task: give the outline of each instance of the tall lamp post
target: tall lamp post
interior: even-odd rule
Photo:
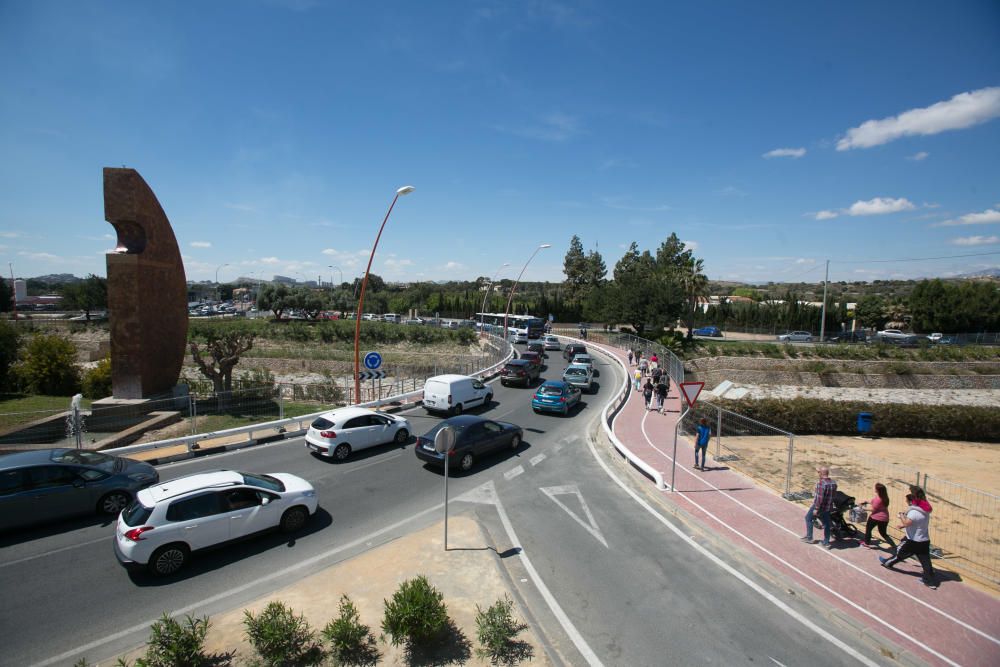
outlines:
[[[481,311],[480,332],[484,334],[484,319],[486,302],[492,290],[492,288],[502,270],[510,265],[509,263],[504,263],[497,271],[493,278],[490,282],[483,300]]]
[[[508,316],[514,294],[519,283],[520,279],[527,267],[535,256],[541,249],[550,248],[552,244],[541,244],[534,251],[525,264],[512,287],[505,311],[504,318],[504,322],[503,335],[506,340],[508,337],[508,329],[507,331]]]
[[[359,403],[360,391],[360,350],[359,345],[360,329],[365,291],[373,258],[383,230],[396,202],[400,196],[411,193],[415,188],[411,185],[398,188],[377,235],[369,259],[361,286],[356,315],[356,326],[354,346],[355,403]]]
[[[341,285],[343,282],[343,275],[342,271],[339,267],[331,265],[328,265],[328,268],[333,269],[338,269],[336,270],[340,273],[341,281]],[[331,272],[331,289],[333,286],[333,276]]]
[[[217,294],[217,301],[221,301],[221,291],[219,288],[218,276],[220,269],[230,265],[226,263],[221,265],[216,269],[215,274],[215,282]]]

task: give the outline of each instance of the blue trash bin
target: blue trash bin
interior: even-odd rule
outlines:
[[[857,416],[857,429],[859,433],[865,434],[870,433],[872,425],[873,416],[872,413],[864,412],[860,412]]]

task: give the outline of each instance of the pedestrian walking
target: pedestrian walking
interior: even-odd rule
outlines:
[[[640,390],[641,381],[643,376],[641,369],[637,368],[634,372],[634,375],[633,375],[635,390],[638,391]]]
[[[630,367],[633,363],[633,351],[629,349],[628,354],[628,361]]]
[[[862,506],[870,506],[870,514],[866,524],[864,539],[860,543],[862,547],[872,548],[871,541],[873,529],[877,527],[882,539],[889,543],[891,551],[896,551],[896,544],[887,533],[887,529],[889,518],[888,508],[889,504],[889,499],[886,487],[881,483],[875,483],[875,490],[876,496],[869,502],[862,503]]]
[[[657,402],[656,408],[662,415],[663,408],[667,393],[667,385],[662,382],[655,384],[655,390]]]
[[[823,466],[816,469],[819,478],[814,490],[813,502],[805,516],[806,533],[800,540],[810,544],[814,543],[813,536],[813,519],[818,518],[823,526],[824,534],[822,546],[827,549],[831,549],[830,536],[830,515],[834,505],[834,495],[837,489],[837,483],[829,477],[829,467]]]
[[[644,358],[639,361],[638,365],[639,369],[644,376],[648,373],[648,365],[649,363],[647,359]]]
[[[652,397],[654,393],[654,386],[648,378],[643,388],[643,394],[645,403],[645,407],[647,411],[650,409],[650,404]]]
[[[900,523],[899,528],[905,531],[905,536],[899,545],[895,555],[891,557],[878,557],[883,567],[891,569],[898,563],[912,556],[916,556],[920,563],[923,571],[922,581],[927,587],[936,589],[938,586],[930,555],[930,546],[929,529],[930,511],[924,509],[926,502],[924,495],[923,489],[917,486],[910,486],[910,492],[906,497],[908,505],[907,511],[899,513]]]
[[[663,372],[658,366],[651,369],[651,376],[653,380],[654,384],[658,384],[660,382],[661,376]]]
[[[697,428],[697,436],[695,446],[695,468],[704,471],[707,449],[711,434],[711,430],[706,418],[700,418]],[[699,463],[699,451],[701,455],[700,464]]]

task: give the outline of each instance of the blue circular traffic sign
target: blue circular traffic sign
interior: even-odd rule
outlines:
[[[382,365],[382,358],[380,354],[376,352],[367,352],[364,357],[364,364],[367,369],[372,370],[376,370]]]

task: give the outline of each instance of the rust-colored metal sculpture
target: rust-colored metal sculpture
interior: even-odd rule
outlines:
[[[136,170],[125,168],[104,168],[105,219],[117,229],[117,248],[106,255],[108,300],[111,334],[112,391],[115,399],[136,399],[153,397],[171,392],[178,380],[184,357],[188,325],[187,298],[185,272],[177,243],[168,219],[153,192]]]

